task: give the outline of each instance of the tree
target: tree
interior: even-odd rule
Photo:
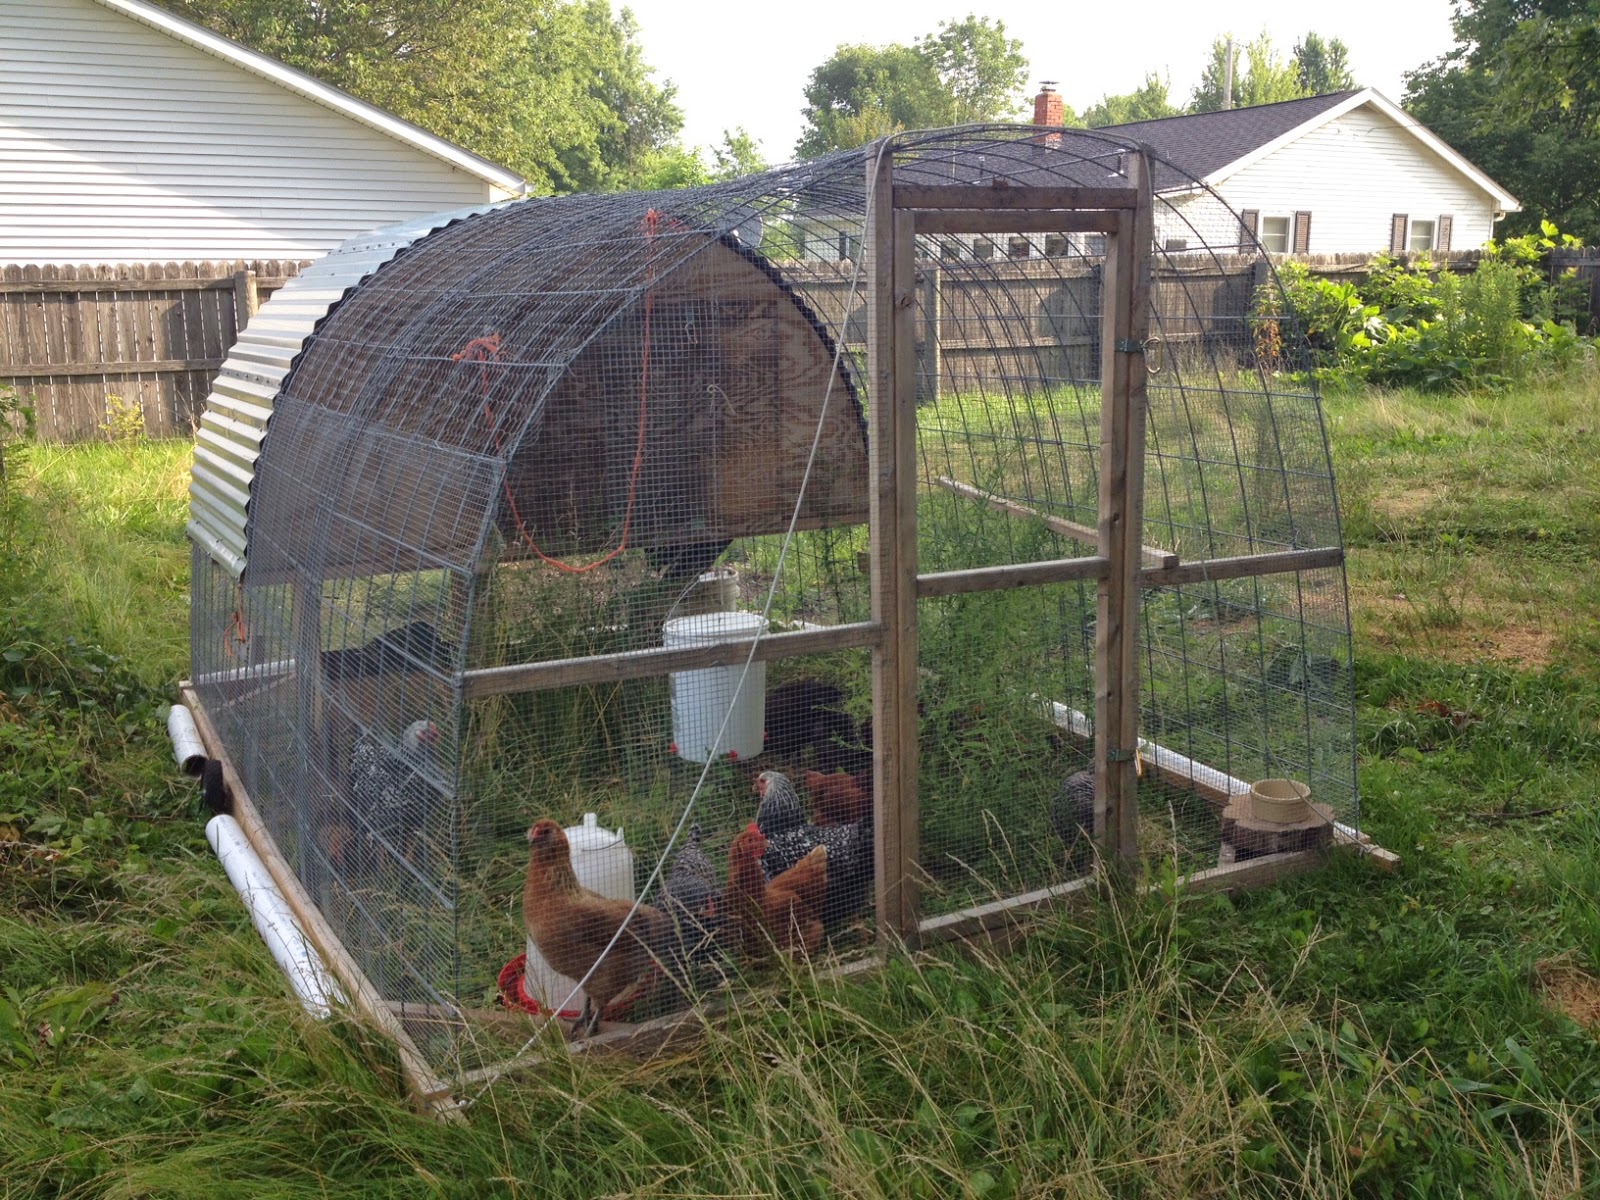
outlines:
[[[1223,108],[1226,95],[1230,44],[1232,49],[1232,76],[1231,107],[1243,107],[1299,98],[1308,94],[1302,87],[1294,63],[1281,60],[1264,30],[1255,40],[1244,45],[1227,37],[1214,39],[1210,59],[1192,96],[1189,111],[1195,113],[1217,111]]]
[[[1168,81],[1152,71],[1146,75],[1142,86],[1129,94],[1106,95],[1084,113],[1083,121],[1090,129],[1178,115],[1182,111],[1170,102]]]
[[[805,130],[797,146],[797,154],[808,159],[832,150],[855,147],[895,131],[1002,119],[1016,115],[1028,66],[1019,42],[1006,37],[1003,23],[970,16],[961,22],[949,21],[911,45],[842,45],[813,72],[806,87]]]
[[[933,125],[953,125],[1000,120],[1019,115],[1021,90],[1026,82],[1028,63],[1019,40],[1007,38],[1003,22],[969,16],[963,22],[946,21],[936,34],[925,35],[916,43],[915,52],[931,67],[939,86],[926,98],[940,108]]]
[[[1303,93],[1307,95],[1321,95],[1353,89],[1357,86],[1348,64],[1348,47],[1337,38],[1326,41],[1315,32],[1309,32],[1294,48],[1293,61],[1297,80]]]
[[[1536,231],[1544,219],[1590,242],[1600,239],[1600,0],[1460,0],[1453,19],[1457,44],[1449,53],[1407,75],[1405,106],[1422,122],[1518,197],[1523,211],[1508,215],[1501,229],[1510,234]]]
[[[166,7],[523,174],[537,190],[596,190],[629,185],[674,139],[683,122],[670,85],[656,83],[638,45],[631,15],[612,16],[609,0],[158,0]]]

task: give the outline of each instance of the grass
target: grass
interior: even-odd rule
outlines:
[[[438,1126],[407,1110],[389,1047],[357,1023],[303,1018],[205,847],[193,784],[174,774],[159,714],[188,658],[183,446],[30,448],[9,478],[0,584],[0,1171],[5,1196],[1349,1196],[1574,1196],[1596,1193],[1600,1047],[1592,1020],[1600,1000],[1600,647],[1593,621],[1600,382],[1578,376],[1496,396],[1354,395],[1328,401],[1352,558],[1364,828],[1406,857],[1393,878],[1341,860],[1319,875],[1233,898],[1156,895],[1091,902],[1040,923],[1028,941],[1006,951],[923,953],[853,982],[799,976],[783,1003],[744,1011],[694,1049],[647,1060],[584,1055],[495,1086],[474,1106],[468,1128]]]

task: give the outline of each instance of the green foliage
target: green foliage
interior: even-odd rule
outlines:
[[[1028,66],[1019,41],[1006,37],[1004,23],[970,16],[961,21],[948,21],[910,46],[840,45],[831,57],[813,71],[806,87],[805,129],[796,149],[801,158],[815,157],[833,150],[856,147],[895,131],[1004,119],[1016,113]]]
[[[1297,82],[1303,94],[1310,96],[1321,95],[1353,89],[1358,86],[1349,68],[1347,47],[1338,37],[1326,41],[1314,31],[1309,33],[1294,47],[1293,62]]]
[[[1406,109],[1518,197],[1522,209],[1507,216],[1506,228],[1520,232],[1538,231],[1541,221],[1551,221],[1592,243],[1600,238],[1600,65],[1600,0],[1460,0],[1452,18],[1457,44],[1448,54],[1406,75]]]
[[[537,191],[603,190],[634,185],[673,142],[683,122],[670,85],[656,83],[637,40],[637,27],[630,13],[613,14],[609,0],[373,0],[363,3],[310,4],[302,0],[162,0],[166,7],[523,174]]]
[[[1090,128],[1096,128],[1179,115],[1180,110],[1169,101],[1169,80],[1153,71],[1146,75],[1141,87],[1130,93],[1119,95],[1106,95],[1084,113],[1083,123]]]
[[[1291,318],[1309,345],[1316,374],[1326,383],[1344,387],[1360,381],[1437,390],[1470,386],[1501,387],[1539,370],[1564,368],[1592,351],[1592,343],[1576,334],[1571,320],[1575,310],[1570,278],[1546,279],[1538,264],[1549,249],[1574,243],[1547,223],[1539,233],[1492,244],[1471,274],[1463,276],[1437,267],[1426,255],[1404,264],[1384,254],[1373,261],[1362,285],[1315,276],[1305,264],[1289,261],[1278,266],[1282,292],[1269,283],[1257,298],[1258,319],[1269,324],[1281,344],[1281,322]]]
[[[1600,1043],[1552,1000],[1543,983],[1557,969],[1592,984],[1600,966],[1600,816],[1592,783],[1600,762],[1600,643],[1589,619],[1600,599],[1558,607],[1560,670],[1472,662],[1454,635],[1430,658],[1362,646],[1356,665],[1364,829],[1405,857],[1393,877],[1337,856],[1317,875],[1235,895],[1185,895],[1157,871],[1154,891],[1109,892],[1036,920],[1004,950],[979,945],[893,955],[882,971],[839,977],[797,970],[780,1004],[756,997],[666,1056],[558,1055],[479,1092],[462,1126],[415,1114],[404,1100],[393,1048],[355,1019],[309,1020],[301,1014],[202,840],[193,783],[176,777],[157,701],[182,665],[185,557],[166,558],[153,578],[132,563],[181,542],[182,491],[165,483],[189,450],[147,441],[129,457],[103,444],[25,460],[22,525],[64,549],[0,565],[5,620],[34,609],[32,633],[8,633],[1,731],[25,725],[24,740],[0,746],[0,1143],[8,1192],[20,1195],[318,1198],[368,1195],[973,1196],[1500,1197],[1579,1194],[1600,1152]],[[1593,560],[1597,507],[1593,471],[1597,401],[1593,386],[1507,394],[1337,398],[1333,446],[1347,470],[1373,458],[1371,505],[1431,483],[1471,509],[1433,510],[1355,544],[1350,573],[1358,595],[1376,582],[1376,556],[1415,560],[1406,530],[1466,539],[1515,572],[1574,538],[1572,563]],[[151,623],[177,623],[176,641],[125,656],[94,650],[87,610],[57,598],[92,570],[112,570]],[[521,943],[503,906],[506,952]],[[100,530],[128,543],[118,556]]]
[[[1193,93],[1188,111],[1196,113],[1218,111],[1224,107],[1230,45],[1232,52],[1232,107],[1243,107],[1299,98],[1309,94],[1301,85],[1296,65],[1280,58],[1267,33],[1263,32],[1247,44],[1224,37],[1214,40],[1209,60]]]

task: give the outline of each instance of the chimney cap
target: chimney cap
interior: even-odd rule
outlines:
[[[1040,80],[1040,89],[1045,92],[1053,91],[1058,81],[1050,80]]]

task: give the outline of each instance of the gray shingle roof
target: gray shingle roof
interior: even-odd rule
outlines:
[[[1187,115],[1103,127],[1100,132],[1130,139],[1147,144],[1156,154],[1201,180],[1356,94],[1356,89],[1314,97],[1208,113]],[[1166,181],[1156,178],[1158,189]]]

